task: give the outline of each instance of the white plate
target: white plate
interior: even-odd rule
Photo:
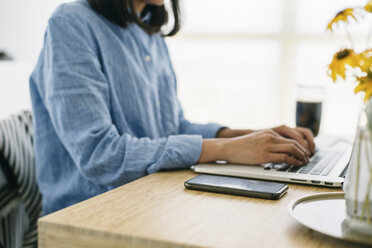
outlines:
[[[367,244],[372,244],[372,236],[358,233],[350,229],[346,220],[346,213],[344,193],[333,193],[321,193],[299,198],[291,202],[288,206],[288,210],[292,217],[305,226],[311,229],[335,238]]]

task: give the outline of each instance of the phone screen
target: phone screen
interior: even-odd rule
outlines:
[[[210,175],[200,175],[186,182],[185,183],[185,187],[191,189],[208,191],[220,193],[233,194],[240,195],[257,197],[271,199],[278,199],[282,195],[283,195],[288,187],[286,184],[280,183],[257,180],[224,176]]]

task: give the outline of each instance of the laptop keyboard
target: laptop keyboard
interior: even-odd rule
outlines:
[[[296,173],[315,175],[327,176],[333,167],[337,164],[338,160],[343,156],[343,152],[335,150],[329,150],[325,151],[318,151],[310,158],[310,162],[308,164],[301,166],[293,166],[283,163],[270,163],[265,165],[264,168],[266,170],[271,170],[271,169],[283,172]]]

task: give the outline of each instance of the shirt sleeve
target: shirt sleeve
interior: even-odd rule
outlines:
[[[189,168],[192,164],[196,163],[200,155],[202,147],[202,135],[177,135],[156,139],[134,137],[127,134],[120,135],[110,116],[110,90],[93,45],[94,39],[89,36],[90,29],[81,20],[62,16],[54,16],[49,22],[44,44],[45,50],[44,55],[45,65],[42,72],[43,78],[38,84],[38,91],[47,110],[56,133],[76,165],[78,170],[89,180],[99,184],[115,187],[154,172],[165,169]]]
[[[179,103],[179,116],[180,130],[180,134],[186,134],[193,135],[197,134],[198,135],[202,135],[203,138],[216,138],[218,131],[226,127],[216,123],[211,123],[203,124],[193,123],[185,119],[182,108]]]

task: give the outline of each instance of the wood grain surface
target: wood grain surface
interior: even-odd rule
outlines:
[[[156,247],[296,247],[364,247],[357,244],[341,241],[318,233],[300,225],[290,216],[287,210],[288,204],[296,198],[315,193],[341,191],[334,189],[290,184],[288,192],[282,199],[276,201],[195,191],[185,189],[183,182],[197,175],[191,171],[173,171],[153,174],[57,212],[44,217],[39,220],[39,247],[67,248],[78,247],[86,248],[103,247],[129,247],[133,248]]]

